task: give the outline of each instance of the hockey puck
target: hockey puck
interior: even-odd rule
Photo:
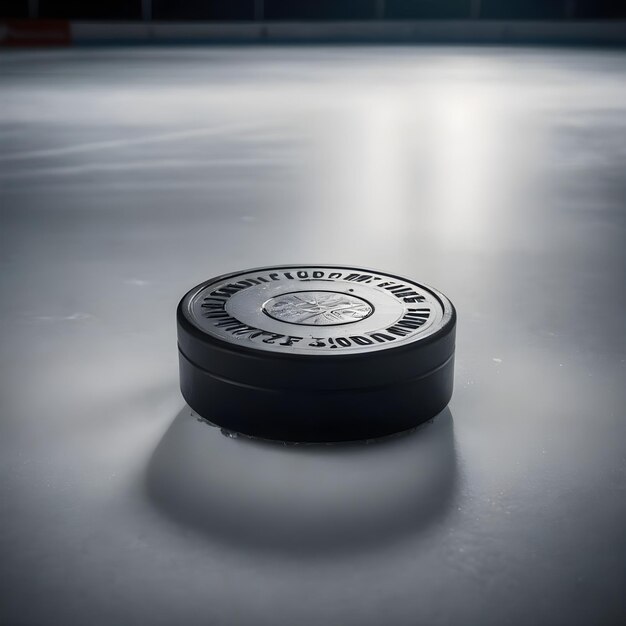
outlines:
[[[411,280],[375,270],[341,266],[317,265],[292,265],[245,270],[213,278],[193,288],[181,299],[177,314],[181,393],[191,408],[205,419],[232,432],[260,438],[292,442],[331,442],[378,438],[415,427],[441,412],[452,398],[456,316],[452,303],[441,292]]]

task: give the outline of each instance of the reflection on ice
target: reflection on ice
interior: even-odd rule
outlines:
[[[452,418],[448,408],[431,422],[411,433],[379,441],[374,444],[287,446],[240,437],[235,441],[226,440],[217,428],[211,428],[185,407],[179,414],[155,451],[148,468],[147,489],[151,501],[164,512],[186,526],[190,526],[217,540],[230,542],[246,549],[256,548],[315,554],[375,547],[416,532],[444,514],[455,489],[456,467]]]

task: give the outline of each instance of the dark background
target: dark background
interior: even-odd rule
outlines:
[[[481,0],[479,15],[473,15],[482,19],[617,19],[626,17],[626,3],[620,0]],[[268,20],[366,20],[378,18],[377,7],[382,5],[375,0],[264,0],[264,18]],[[247,21],[255,19],[255,0],[152,0],[152,18],[156,20],[184,20]],[[82,20],[140,20],[142,16],[142,0],[38,0],[38,17],[43,18],[62,18]],[[383,19],[401,20],[406,19],[462,19],[471,17],[473,4],[471,0],[385,0]],[[0,16],[18,18],[32,16],[32,2],[29,14],[29,0],[4,0],[0,9]]]

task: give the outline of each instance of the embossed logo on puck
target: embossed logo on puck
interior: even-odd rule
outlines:
[[[287,293],[272,298],[264,304],[263,311],[274,320],[300,325],[317,326],[336,325],[352,323],[365,318],[373,312],[373,306],[365,300],[345,293],[330,291],[315,291],[309,290]]]
[[[423,339],[438,331],[451,314],[451,310],[434,290],[409,280],[378,272],[338,266],[294,266],[247,271],[219,278],[202,286],[188,298],[186,306],[190,318],[197,327],[216,339],[254,349],[295,354],[350,354],[388,349]]]

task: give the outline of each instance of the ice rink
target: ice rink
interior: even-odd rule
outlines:
[[[244,46],[240,47],[106,48],[1,53],[0,57],[0,574],[4,593],[1,624],[108,625],[400,626],[615,625],[626,623],[626,50],[536,47]],[[193,415],[178,391],[175,306],[187,289],[212,276],[249,267],[291,263],[336,263],[378,268],[436,286],[449,296],[458,310],[455,392],[448,410],[412,434],[372,444],[297,447],[228,438]]]

